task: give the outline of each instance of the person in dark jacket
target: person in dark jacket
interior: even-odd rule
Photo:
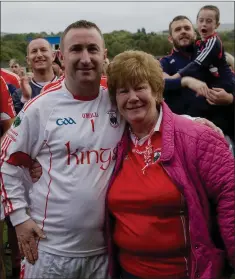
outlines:
[[[213,87],[222,88],[228,92],[232,93],[235,85],[234,80],[234,76],[226,61],[224,49],[222,42],[216,31],[220,24],[220,12],[217,6],[210,5],[206,5],[201,8],[198,13],[197,18],[197,28],[201,38],[196,42],[195,47],[195,51],[194,60],[185,67],[177,72],[181,77],[186,76],[190,76],[194,77],[202,72],[203,75],[205,70],[208,71],[207,83],[211,88]]]
[[[200,72],[196,72],[194,77],[185,76],[181,78],[171,79],[168,77],[175,74],[193,61],[194,44],[196,37],[191,21],[186,16],[176,16],[171,22],[169,26],[169,40],[173,45],[173,49],[170,55],[164,57],[160,60],[163,70],[167,75],[165,78],[165,86],[164,97],[166,102],[173,111],[174,112],[180,114],[187,114],[193,116],[197,116],[204,117],[213,122],[222,129],[224,133],[230,137],[234,142],[234,93],[227,92],[222,88],[209,88],[206,83],[208,80],[208,75],[211,75],[208,70],[204,69]],[[207,100],[204,96],[209,93]]]

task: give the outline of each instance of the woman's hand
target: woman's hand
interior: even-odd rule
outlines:
[[[37,182],[40,178],[42,174],[42,168],[38,161],[34,161],[34,162],[30,168],[29,170],[31,178],[33,183]]]

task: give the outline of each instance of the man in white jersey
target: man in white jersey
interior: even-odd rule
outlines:
[[[78,21],[67,27],[64,32],[61,39],[61,49],[62,57],[65,68],[65,79],[56,83],[47,90],[27,103],[16,119],[3,142],[1,158],[3,162],[1,168],[2,199],[5,215],[9,215],[13,225],[15,226],[20,246],[27,259],[21,278],[107,278],[107,263],[106,249],[103,235],[105,198],[107,185],[115,164],[115,150],[124,130],[124,124],[116,110],[111,104],[108,93],[104,88],[99,86],[106,52],[103,37],[100,30],[95,24],[85,21]],[[23,184],[22,175],[23,168],[29,166],[36,158],[41,165],[43,172],[41,178],[28,191]],[[29,206],[30,216],[25,212]],[[36,237],[40,237],[37,244],[35,240]],[[30,202],[24,196],[24,191]],[[38,243],[38,254],[36,247]]]

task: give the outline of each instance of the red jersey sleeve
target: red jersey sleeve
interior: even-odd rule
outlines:
[[[14,108],[12,99],[10,94],[6,83],[2,77],[0,77],[0,115],[0,120],[7,120],[15,117],[16,114]]]
[[[1,76],[5,81],[7,83],[14,85],[17,89],[20,88],[20,78],[15,74],[5,69],[1,68]]]

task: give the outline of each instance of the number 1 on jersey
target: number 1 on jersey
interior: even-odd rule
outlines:
[[[94,121],[94,119],[89,120],[91,121],[92,128],[92,132],[95,132]]]

